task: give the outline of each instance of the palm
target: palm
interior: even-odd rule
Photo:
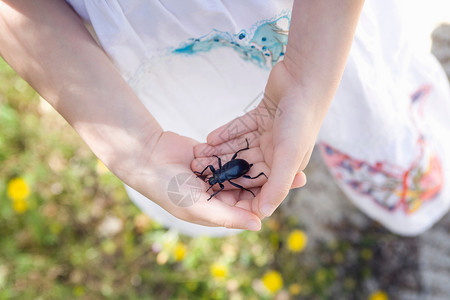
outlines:
[[[191,222],[203,225],[212,226],[223,226],[233,228],[246,228],[245,224],[252,220],[258,222],[258,218],[247,209],[233,207],[235,194],[231,191],[224,191],[220,199],[212,199],[208,202],[209,194],[205,192],[208,187],[201,179],[196,177],[192,172],[190,165],[194,157],[193,147],[199,143],[189,138],[181,136],[171,132],[164,132],[153,149],[148,149],[151,159],[140,166],[137,178],[141,178],[139,181],[134,183],[134,187],[150,199],[178,218]],[[182,199],[189,200],[181,203],[178,198],[173,197],[174,193],[170,190],[171,184],[180,178],[186,179],[188,175],[189,181],[187,184],[179,186],[179,190],[175,191],[177,195],[183,195]],[[194,187],[197,193],[191,192]]]

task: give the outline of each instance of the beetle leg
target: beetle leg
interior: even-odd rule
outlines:
[[[219,169],[222,169],[222,165],[220,157],[216,156],[218,155],[212,155],[218,159]]]
[[[219,184],[221,188],[219,191],[217,191],[214,193],[207,199],[208,201],[214,196],[224,189],[224,185],[221,183],[219,183]]]
[[[264,175],[268,180],[268,178],[262,171],[261,173],[254,177],[250,177],[249,175],[243,175],[242,177],[250,179],[255,179],[261,176],[262,175]]]
[[[231,160],[234,160],[237,156],[238,153],[242,151],[250,149],[249,148],[249,143],[247,137],[246,139],[247,147],[239,150],[235,153]]]
[[[234,186],[247,191],[250,192],[255,198],[255,194],[250,190],[236,183],[232,182],[229,180],[227,181],[232,184]]]
[[[213,186],[214,185],[210,185],[210,186],[206,191],[206,192],[210,190]]]
[[[212,173],[216,172],[215,171],[214,167],[212,165],[208,165],[208,167],[207,165],[201,173],[197,171],[193,171],[195,172],[193,173],[197,175],[197,177],[202,176],[205,171],[206,171],[209,167]]]

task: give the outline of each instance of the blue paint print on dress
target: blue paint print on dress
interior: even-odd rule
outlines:
[[[214,29],[208,34],[199,38],[193,38],[171,52],[175,54],[182,54],[193,55],[202,52],[208,52],[216,48],[224,47],[233,49],[239,53],[243,59],[252,62],[265,69],[271,69],[284,55],[288,38],[288,32],[290,21],[290,12],[286,12],[274,20],[259,22],[253,33],[249,33],[243,30],[236,34],[232,34]]]

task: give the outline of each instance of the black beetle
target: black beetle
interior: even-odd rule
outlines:
[[[208,168],[212,171],[212,176],[208,178],[208,182],[210,186],[207,191],[212,188],[214,184],[219,184],[221,189],[211,195],[207,200],[209,200],[218,193],[224,189],[223,182],[227,181],[234,186],[247,191],[251,193],[255,198],[255,194],[250,190],[242,186],[231,181],[231,179],[236,179],[240,177],[251,179],[255,179],[262,175],[264,175],[267,179],[267,176],[262,172],[255,177],[251,177],[245,174],[249,171],[253,164],[249,164],[246,160],[242,159],[236,159],[238,153],[245,150],[249,150],[249,143],[246,138],[247,147],[239,150],[235,153],[230,161],[226,163],[222,166],[221,160],[217,155],[212,155],[218,159],[219,169],[217,170],[211,165],[206,166],[202,172],[193,171],[199,177],[203,176],[203,174]]]

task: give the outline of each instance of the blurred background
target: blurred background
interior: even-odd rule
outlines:
[[[314,154],[307,170],[308,183],[306,187],[292,192],[278,211],[270,219],[264,220],[262,232],[247,232],[224,238],[191,238],[166,229],[140,212],[129,199],[120,181],[104,167],[63,119],[0,59],[0,299],[292,299],[363,299],[376,300],[399,299],[450,299],[450,217],[449,213],[429,231],[419,237],[407,238],[392,234],[365,216],[350,203],[335,185],[318,155]],[[443,10],[438,0],[428,2],[435,12],[434,17],[423,17],[423,23],[414,22],[419,34],[428,35],[434,27],[432,49],[450,77],[450,25],[441,24],[442,20],[450,23],[450,10]],[[412,7],[417,15],[423,13],[419,4]]]

